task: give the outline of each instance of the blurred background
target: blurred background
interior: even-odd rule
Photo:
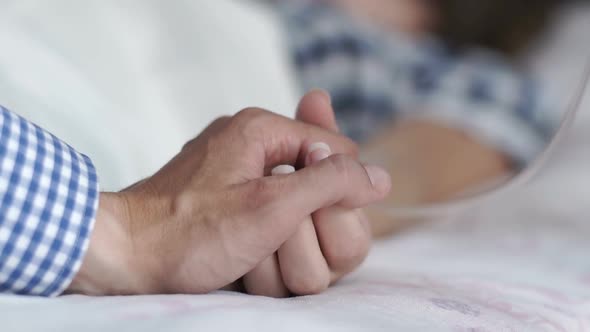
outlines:
[[[289,117],[294,115],[298,98],[307,90],[320,87],[330,92],[341,132],[360,143],[363,159],[387,167],[393,176],[394,190],[384,205],[388,208],[424,206],[447,202],[497,187],[526,169],[540,156],[556,133],[580,85],[590,51],[586,34],[590,29],[590,1],[426,0],[293,0],[145,1],[1,0],[0,103],[43,126],[91,157],[99,170],[103,190],[118,190],[154,172],[216,117],[234,113],[248,106],[262,107]],[[408,221],[396,220],[384,209],[375,209],[372,217],[377,234],[401,227]]]
[[[590,1],[460,0],[208,0],[0,0],[0,104],[44,127],[92,158],[98,169],[102,191],[118,190],[155,172],[217,116],[233,114],[246,106],[259,106],[292,118],[299,98],[307,89],[321,87],[331,92],[340,130],[360,143],[363,158],[387,166],[394,180],[392,194],[384,204],[370,211],[376,236],[406,230],[377,242],[362,268],[322,295],[299,299],[276,300],[223,293],[195,296],[90,299],[70,296],[56,300],[18,299],[19,304],[0,312],[14,329],[39,330],[63,321],[66,329],[123,329],[137,322],[147,330],[193,330],[197,326],[260,330],[313,329],[427,331],[590,331],[590,209],[590,94],[588,90],[573,127],[531,182],[426,224],[391,213],[400,209],[455,201],[500,185],[529,169],[558,133],[568,105],[574,101],[590,51]],[[30,320],[31,307],[41,314]]]

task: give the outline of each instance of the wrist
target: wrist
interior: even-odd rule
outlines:
[[[142,283],[138,278],[140,274],[132,256],[134,252],[129,230],[129,213],[127,201],[123,194],[115,193],[101,193],[99,206],[94,227],[91,236],[89,245],[80,269],[66,292],[94,295],[134,294],[141,293],[143,287]]]

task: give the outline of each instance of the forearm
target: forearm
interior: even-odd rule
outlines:
[[[428,204],[443,201],[471,187],[504,174],[510,170],[509,159],[502,153],[469,137],[460,131],[422,120],[407,120],[398,124],[363,147],[363,154],[370,160],[376,159],[390,171],[395,188],[386,203],[392,206],[411,206]],[[393,220],[374,211],[372,215],[373,227],[376,235],[381,235],[415,222],[415,220]]]

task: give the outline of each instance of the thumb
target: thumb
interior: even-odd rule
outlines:
[[[339,131],[336,121],[335,116],[331,102],[330,94],[326,91],[321,89],[317,89],[309,92],[302,98],[298,106],[296,117],[297,120],[335,132]]]
[[[263,240],[269,240],[277,247],[289,238],[296,230],[300,222],[317,210],[330,206],[337,205],[351,209],[360,208],[384,199],[389,192],[391,187],[390,177],[386,171],[376,166],[365,166],[348,155],[334,155],[315,164],[288,175],[282,175],[262,178],[251,181],[243,185],[246,192],[241,196],[246,197],[247,207],[250,213],[254,213],[250,226],[254,228],[255,233],[270,235]]]

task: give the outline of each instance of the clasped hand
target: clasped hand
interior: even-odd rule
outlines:
[[[186,144],[178,155],[154,175],[118,193],[102,193],[99,210],[89,247],[80,270],[68,291],[94,295],[129,294],[204,293],[224,288],[241,288],[251,294],[280,297],[318,293],[357,267],[367,255],[371,238],[369,226],[361,208],[384,198],[390,190],[390,177],[380,168],[361,164],[357,158],[357,147],[352,141],[338,134],[329,98],[324,92],[315,91],[306,95],[300,103],[296,121],[259,109],[246,109],[233,116],[217,119],[197,137]],[[298,170],[291,174],[270,176],[271,169],[280,164],[294,165]]]

